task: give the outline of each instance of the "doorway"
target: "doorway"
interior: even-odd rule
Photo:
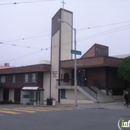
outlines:
[[[84,87],[82,86],[87,86],[87,80],[86,76],[87,78],[86,70],[84,69],[78,69],[77,72],[77,83],[78,85]]]
[[[7,87],[5,90],[4,88],[3,95],[3,100],[5,101],[9,101],[9,89]]]

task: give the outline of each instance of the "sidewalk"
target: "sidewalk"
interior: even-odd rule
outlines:
[[[58,107],[62,108],[67,107],[71,107],[75,109],[126,109],[130,109],[130,107],[128,108],[125,106],[124,105],[124,101],[114,101],[116,102],[106,103],[94,103],[82,104],[78,104],[78,105],[76,108],[75,106],[71,104],[66,105],[60,104],[58,104],[54,107]]]
[[[16,107],[48,107],[52,108],[50,107],[56,108],[54,107],[62,109],[63,107],[63,109],[66,108],[80,109],[130,109],[130,107],[128,108],[125,106],[124,105],[124,101],[114,101],[116,102],[106,103],[92,103],[82,104],[78,104],[78,105],[76,108],[74,104],[58,104],[57,102],[57,104],[53,106],[54,105],[45,105],[47,104],[41,105],[28,105],[16,104],[18,105],[14,104],[10,104],[8,105],[9,104],[5,105],[7,104],[2,105],[1,103],[0,108],[7,107],[13,107],[11,108]]]

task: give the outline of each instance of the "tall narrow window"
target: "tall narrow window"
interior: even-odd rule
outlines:
[[[28,74],[24,74],[24,82],[29,82],[29,75]]]
[[[5,76],[1,76],[1,80],[0,78],[1,83],[5,83]]]
[[[36,82],[36,73],[32,73],[31,80],[31,82]]]
[[[12,83],[16,83],[16,75],[12,75]]]
[[[66,73],[64,75],[64,82],[69,82],[69,75],[70,74]]]

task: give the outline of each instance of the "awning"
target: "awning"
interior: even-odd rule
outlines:
[[[36,90],[45,90],[42,88],[40,88],[36,86],[32,87],[24,87],[23,86],[22,91],[27,90],[25,91],[30,91],[33,90],[31,91]]]

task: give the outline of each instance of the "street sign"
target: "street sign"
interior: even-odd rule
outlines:
[[[71,50],[71,54],[74,54],[81,55],[81,51],[73,50]]]

